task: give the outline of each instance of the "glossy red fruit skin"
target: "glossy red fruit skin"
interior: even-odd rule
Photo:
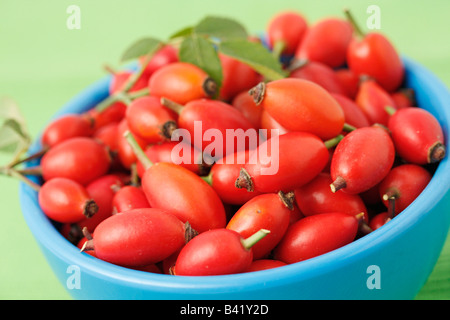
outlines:
[[[302,213],[306,216],[329,212],[339,212],[356,215],[364,211],[364,217],[368,222],[368,212],[365,204],[358,194],[350,194],[342,192],[333,193],[330,188],[330,185],[333,181],[329,173],[324,173],[322,172],[309,183],[295,190],[295,196],[296,202]]]
[[[320,86],[310,81],[301,79],[289,78],[268,82],[265,87],[265,92],[260,104],[279,124],[288,130],[295,131],[305,131],[316,135],[320,138],[325,140],[330,139],[340,134],[345,121],[343,110],[333,97],[324,89]]]
[[[386,90],[383,89],[379,84],[372,80],[368,80],[361,83],[355,100],[356,103],[364,113],[371,124],[379,123],[387,127],[389,119],[389,115],[386,111],[385,107],[390,107],[397,108],[394,101]]]
[[[98,208],[94,201],[91,199],[84,186],[73,180],[65,178],[53,178],[43,183],[38,194],[38,200],[40,207],[47,217],[55,221],[63,223],[76,223],[86,218],[85,211],[86,213],[93,212],[95,214]]]
[[[357,128],[370,126],[371,124],[367,117],[358,105],[351,99],[346,96],[339,94],[332,94],[333,98],[335,98],[342,108],[344,112],[345,120],[346,123],[353,126]]]
[[[42,175],[44,180],[48,180],[57,177],[63,177],[71,179],[78,182],[83,185],[86,185],[95,179],[105,174],[109,170],[111,162],[110,155],[104,145],[88,137],[74,137],[60,143],[49,150],[44,154],[41,160]]]
[[[339,212],[333,212],[314,215],[303,218],[289,227],[285,235],[274,251],[274,258],[289,264],[309,259],[326,253],[339,248],[351,242],[355,239],[358,229],[358,220],[355,216]]]
[[[272,48],[277,41],[282,41],[285,43],[285,47],[282,52],[282,54],[289,55],[293,55],[296,49],[302,41],[308,28],[307,20],[303,16],[296,12],[288,11],[284,11],[273,16],[266,27],[267,39],[269,46]]]
[[[118,151],[119,129],[118,131],[119,124],[118,122],[114,122],[99,128],[93,133],[92,138],[104,144],[111,151],[109,152],[117,153]]]
[[[155,53],[151,59],[145,67],[143,72],[148,78],[157,70],[163,66],[167,65],[174,62],[178,62],[178,52],[174,47],[170,45],[166,45]],[[146,58],[144,56],[139,58],[139,62],[141,66]]]
[[[177,114],[161,104],[160,99],[154,96],[146,96],[133,100],[127,108],[126,115],[125,115],[129,129],[137,136],[138,136],[148,144],[161,142],[166,140],[163,133],[163,125],[169,121],[177,121]]]
[[[111,216],[113,212],[112,201],[115,195],[117,189],[123,187],[123,183],[121,178],[117,175],[113,174],[106,174],[96,179],[90,183],[86,186],[86,190],[91,198],[95,201],[98,206],[98,211],[94,216],[90,218],[86,218],[77,223],[82,231],[85,226],[89,232],[93,232],[98,224],[102,221]]]
[[[158,208],[171,211],[175,215],[183,222],[189,222],[194,230],[200,233],[212,229],[226,227],[226,216],[223,204],[219,197],[212,187],[196,174],[180,166],[170,163],[159,162],[154,164],[144,172],[141,182],[142,188],[151,207]]]
[[[248,65],[240,61],[226,55],[219,53],[219,57],[221,62],[222,67],[223,77],[220,89],[218,98],[222,100],[230,102],[240,92],[249,90],[249,89],[258,84],[262,77],[252,68]]]
[[[253,259],[252,249],[248,250],[244,248],[241,242],[243,238],[235,231],[222,228],[201,233],[188,242],[181,250],[177,258],[174,269],[175,276],[196,276],[219,275],[239,273],[245,271],[250,265]]]
[[[430,155],[431,150],[438,144],[444,145],[444,134],[439,122],[432,114],[424,109],[413,107],[398,110],[390,117],[388,125],[398,155],[406,161],[412,163],[422,165],[432,162]]]
[[[338,81],[339,81],[346,92],[346,96],[347,96],[351,99],[355,99],[358,89],[359,89],[360,77],[353,73],[353,71],[347,68],[342,68],[335,70],[336,77]]]
[[[259,230],[262,229],[270,230],[269,234],[252,246],[253,255],[253,259],[258,259],[266,257],[279,242],[285,233],[289,225],[292,210],[287,207],[281,200],[278,194],[270,193],[257,196],[247,202],[236,212],[228,223],[226,228],[238,232],[244,238],[248,238]]]
[[[398,53],[391,43],[384,35],[375,32],[371,32],[362,39],[354,37],[349,45],[347,53],[347,62],[349,67],[355,74],[368,76],[374,78],[387,92],[392,92],[399,88],[403,81],[404,75],[404,66]]]
[[[255,152],[251,154],[248,165],[243,166],[251,179],[253,190],[263,193],[276,193],[280,191],[287,193],[309,182],[319,173],[323,170],[329,159],[329,154],[328,150],[321,139],[314,135],[306,132],[291,132],[272,138],[262,143]],[[275,169],[278,162],[278,170],[272,172],[271,168]],[[248,189],[248,185],[242,184],[240,186]],[[272,146],[278,143],[278,150]],[[300,150],[292,146],[301,146]],[[278,139],[278,142],[274,141],[273,139]]]
[[[258,191],[250,192],[245,189],[236,188],[235,183],[236,179],[239,175],[242,167],[248,160],[250,151],[241,151],[241,152],[230,154],[220,161],[213,164],[209,173],[212,187],[216,192],[224,203],[235,205],[242,205],[251,199],[260,194]],[[240,160],[242,153],[246,159],[244,161]]]
[[[368,190],[380,182],[389,172],[395,160],[395,152],[394,145],[390,136],[384,128],[377,126],[372,126],[355,129],[345,136],[336,147],[332,159],[330,169],[331,176],[334,182],[339,177],[345,179],[345,187],[340,190],[352,194],[357,194]]]
[[[142,208],[116,214],[105,220],[98,225],[93,234],[93,243],[95,255],[100,259],[117,265],[133,267],[138,267],[147,265],[161,261],[180,249],[185,243],[185,224],[168,211],[154,208]]]
[[[232,101],[231,100],[231,105],[241,112],[251,123],[253,127],[257,129],[260,127],[262,110],[259,106],[257,106],[250,95],[249,95],[247,90],[236,95]]]
[[[145,195],[145,194],[140,187],[129,185],[121,187],[115,194],[111,202],[113,212],[118,213],[127,211],[135,209],[146,208],[151,208]]]
[[[391,219],[389,213],[387,212],[377,213],[374,217],[372,217],[370,221],[369,226],[372,230],[375,230],[379,228],[385,224]]]
[[[398,109],[399,109],[411,107],[415,107],[416,105],[415,98],[415,94],[413,89],[400,89],[390,94],[391,97],[395,104],[397,110]]]
[[[42,134],[41,139],[42,146],[47,148],[52,147],[61,142],[74,137],[89,137],[93,132],[93,123],[88,118],[78,114],[69,114],[60,117],[52,121],[44,130]]]
[[[159,97],[164,97],[183,105],[192,100],[204,98],[208,98],[209,94],[203,88],[204,83],[208,77],[207,73],[193,64],[182,62],[175,62],[164,66],[155,71],[149,79],[148,87],[151,95]]]
[[[281,135],[291,131],[289,130],[288,130],[279,124],[267,111],[263,110],[262,110],[260,122],[260,128],[267,131],[262,131],[262,134],[268,139],[276,135]]]
[[[107,108],[101,111],[97,111],[95,108],[89,110],[83,115],[93,122],[95,131],[102,127],[112,123],[117,123],[121,121],[124,117],[126,112],[127,106],[122,102],[115,102]]]
[[[149,145],[144,151],[147,156],[153,163],[162,162],[173,163],[181,166],[199,175],[203,174],[206,169],[206,166],[203,162],[201,152],[191,145],[183,141],[178,142],[176,141],[167,141],[162,143]],[[139,177],[142,177],[145,170],[141,162],[137,159],[137,172]],[[184,152],[188,152],[189,154],[185,156]]]
[[[303,65],[290,73],[289,77],[293,78],[297,78],[311,81],[321,86],[330,93],[347,94],[346,89],[342,85],[333,69],[327,65],[320,62],[312,61],[308,61]]]
[[[281,261],[272,259],[260,259],[258,260],[253,260],[253,261],[250,266],[246,271],[247,272],[252,272],[266,270],[275,268],[287,265],[287,264]]]
[[[295,52],[295,57],[298,59],[306,59],[311,61],[315,61],[323,63],[332,68],[339,67],[345,64],[347,56],[347,49],[352,38],[353,28],[349,22],[341,19],[333,18],[327,18],[321,20],[310,27],[306,33],[302,42]]]
[[[236,136],[239,141],[245,141],[245,136],[247,132],[257,138],[257,133],[251,122],[244,117],[243,114],[229,104],[218,100],[198,99],[187,103],[179,114],[178,123],[178,128],[187,130],[191,139],[192,145],[205,153],[219,159],[227,154],[245,150],[252,147],[249,141],[241,145],[233,141]],[[219,133],[222,138],[222,143],[219,143],[216,149],[211,150],[214,143],[213,139],[205,137],[205,133],[209,130]],[[196,122],[201,124],[201,135],[202,139],[194,139],[200,134],[196,128]],[[227,130],[237,133],[228,139]],[[258,143],[258,139],[255,139],[255,148]]]
[[[395,197],[395,212],[398,214],[409,206],[425,188],[428,184],[432,176],[426,169],[421,166],[413,164],[402,164],[392,169],[379,185],[379,195],[386,207],[389,207],[389,200],[382,197],[386,194],[389,196]]]

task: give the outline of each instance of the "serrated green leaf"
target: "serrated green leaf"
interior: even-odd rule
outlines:
[[[127,48],[124,52],[121,57],[121,62],[136,59],[147,54],[151,54],[160,47],[163,42],[157,39],[148,37],[139,40],[135,42]]]
[[[223,41],[219,44],[219,51],[224,54],[234,58],[242,62],[247,64],[262,75],[268,80],[275,80],[285,78],[287,75],[278,59],[276,59],[270,51],[260,43],[241,39],[237,39],[233,40]]]
[[[201,20],[194,28],[194,32],[200,35],[204,35],[210,37],[219,39],[221,41],[233,39],[245,39],[248,37],[248,33],[243,25],[233,19],[213,16],[208,16]]]
[[[191,63],[202,69],[214,80],[219,88],[222,82],[222,66],[216,48],[211,42],[204,38],[195,34],[192,34],[185,38],[181,44],[179,51],[179,55],[180,61]]]

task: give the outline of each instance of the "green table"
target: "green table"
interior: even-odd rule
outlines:
[[[311,23],[325,16],[342,16],[343,7],[349,7],[362,24],[368,16],[366,9],[375,2],[371,0],[338,1],[334,0],[308,1],[302,0],[257,0],[191,0],[187,1],[121,0],[80,0],[76,1],[56,0],[27,1],[23,0],[1,0],[0,8],[0,95],[7,95],[14,98],[20,106],[26,119],[32,136],[36,137],[50,118],[62,105],[88,85],[105,75],[102,66],[106,63],[116,67],[121,53],[129,44],[140,37],[150,35],[164,39],[180,28],[194,23],[207,14],[233,17],[244,23],[250,32],[263,31],[269,18],[276,12],[286,9],[297,9],[304,13]],[[26,225],[21,213],[18,196],[18,182],[12,179],[0,177],[2,228],[0,239],[2,255],[0,266],[0,299],[71,299],[52,273]],[[425,65],[450,87],[450,42],[448,41],[450,2],[446,0],[433,0],[425,2],[418,0],[398,1],[378,0],[377,4],[381,11],[381,31],[390,37],[400,52]],[[450,299],[450,241],[448,239],[441,256],[426,285],[418,295],[417,299]],[[80,9],[80,29],[70,29],[67,24],[69,18],[76,12],[68,10],[73,3]],[[4,164],[7,158],[0,154],[0,163]]]

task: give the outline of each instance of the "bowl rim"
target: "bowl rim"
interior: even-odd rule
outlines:
[[[430,182],[414,202],[415,206],[410,206],[388,223],[376,230],[338,249],[307,260],[277,268],[248,273],[210,276],[175,276],[163,274],[157,274],[126,268],[109,263],[93,257],[86,253],[80,253],[79,249],[62,236],[37,205],[37,193],[21,181],[19,188],[19,195],[24,217],[29,227],[39,244],[52,252],[61,259],[76,265],[85,273],[95,274],[99,277],[113,279],[142,287],[150,287],[157,286],[159,291],[169,291],[175,288],[189,290],[192,295],[203,293],[206,288],[211,295],[215,292],[235,291],[237,287],[241,288],[261,286],[268,287],[277,287],[293,278],[300,280],[318,276],[330,270],[352,263],[356,256],[368,255],[377,245],[399,236],[400,232],[425,217],[429,209],[446,194],[450,186],[450,164],[446,156],[437,167],[436,172]],[[85,89],[69,101],[54,117],[64,114],[85,111],[107,95],[107,87],[112,77],[106,76]],[[443,107],[441,120],[450,125],[450,94],[447,88],[436,76],[423,66],[406,57],[402,57],[407,72],[414,70],[415,75],[419,73],[428,81],[433,94],[447,107]],[[38,138],[31,147],[30,152],[39,148]],[[89,106],[80,109],[80,105]],[[35,201],[28,203],[30,198]]]

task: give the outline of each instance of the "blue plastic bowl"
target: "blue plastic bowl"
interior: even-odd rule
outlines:
[[[279,268],[243,274],[201,277],[183,277],[148,273],[116,266],[82,253],[61,235],[39,208],[36,192],[24,184],[20,184],[20,202],[25,219],[48,262],[59,280],[74,299],[175,299],[179,300],[212,299],[285,299],[413,299],[427,280],[440,254],[448,232],[450,223],[450,164],[447,156],[439,165],[430,183],[412,205],[386,225],[342,248],[308,260]],[[415,89],[419,105],[435,115],[443,127],[447,142],[450,119],[450,95],[446,87],[431,73],[419,64],[405,58],[406,74],[406,85]],[[107,96],[110,78],[105,78],[86,89],[66,105],[57,115],[85,111]],[[30,152],[40,147],[37,141]]]

